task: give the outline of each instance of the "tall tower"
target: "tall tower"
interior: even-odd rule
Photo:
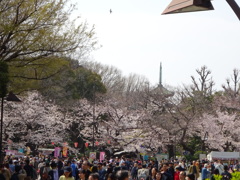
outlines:
[[[163,87],[162,82],[162,63],[160,61],[160,66],[159,79],[159,83],[158,87],[162,88]]]
[[[160,66],[159,79],[159,83],[155,89],[154,88],[155,93],[163,96],[167,98],[173,96],[174,94],[174,92],[172,92],[165,88],[162,83],[162,64],[160,61]]]

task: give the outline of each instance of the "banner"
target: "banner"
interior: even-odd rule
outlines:
[[[16,150],[5,150],[7,156],[8,155],[15,155],[16,154]]]
[[[54,157],[60,157],[60,153],[61,149],[60,147],[55,147],[54,153]]]
[[[67,157],[67,153],[68,149],[67,147],[63,147],[63,157]]]
[[[144,155],[143,158],[144,161],[148,161],[149,157],[148,155]]]
[[[105,160],[105,152],[100,152],[100,159],[99,157],[100,161],[101,162]]]
[[[24,157],[24,153],[20,152],[17,150],[5,150],[7,156],[8,155],[13,155],[15,157]],[[23,149],[23,151],[24,151],[24,150]]]
[[[42,153],[44,155],[51,155],[55,150],[56,149],[50,148],[38,148],[38,151]]]
[[[18,151],[18,152],[23,153],[24,153],[24,148],[20,148]]]
[[[90,152],[89,159],[91,162],[96,159],[96,152]]]
[[[156,154],[157,161],[161,161],[165,159],[168,159],[168,154],[160,153],[162,154]]]

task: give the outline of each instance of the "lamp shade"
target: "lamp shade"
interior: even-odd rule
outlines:
[[[214,9],[210,0],[172,0],[172,1],[168,6],[163,12],[162,14],[172,14],[177,13],[192,12],[199,11],[212,10]]]
[[[21,102],[21,101],[13,92],[9,92],[9,93],[6,99],[8,101]]]

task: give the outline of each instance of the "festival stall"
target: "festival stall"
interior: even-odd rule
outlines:
[[[238,152],[223,152],[213,151],[207,155],[207,159],[210,161],[219,160],[227,161],[238,160],[240,159],[240,153]]]

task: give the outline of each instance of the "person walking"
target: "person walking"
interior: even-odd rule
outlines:
[[[4,178],[5,176],[5,180],[10,180],[11,174],[10,170],[9,170],[6,168],[5,168],[4,164],[1,164],[0,167],[0,173],[3,174]],[[15,168],[14,167],[14,169],[15,169]]]
[[[222,160],[218,160],[215,164],[215,169],[218,169],[219,171],[220,176],[224,171],[224,167],[221,161]]]
[[[82,170],[80,170],[78,175],[80,180],[86,180],[86,170],[80,169]]]
[[[172,180],[173,178],[173,176],[168,172],[169,164],[167,163],[163,163],[161,170],[162,175],[164,176],[166,180]]]
[[[103,168],[103,164],[102,163],[98,163],[98,168],[99,180],[105,180],[106,176],[106,170]]]
[[[186,178],[186,172],[185,171],[181,171],[179,175],[179,179],[181,180],[185,180]]]
[[[138,165],[135,161],[134,166],[131,171],[131,178],[134,180],[138,179],[137,178],[138,170]]]
[[[11,179],[9,180],[25,180],[25,179],[27,176],[26,172],[24,175],[24,173],[20,173],[20,172],[22,169],[21,165],[16,165],[15,167],[15,171],[11,177]]]
[[[220,169],[214,169],[213,176],[212,174],[211,180],[217,180],[220,175],[219,170]]]
[[[76,179],[78,172],[77,173],[78,169],[77,166],[76,161],[77,160],[73,159],[71,164],[72,172],[72,176]]]
[[[202,180],[206,180],[208,177],[208,176],[210,173],[207,168],[208,168],[208,164],[206,163],[205,163],[203,168],[202,169],[201,174],[201,178]]]
[[[27,178],[32,179],[33,177],[33,168],[34,167],[30,166],[30,161],[31,160],[27,159],[25,161],[24,171],[25,170],[27,174]]]
[[[224,165],[224,172],[220,175],[222,175],[222,179],[225,180],[229,180],[233,177],[232,176],[228,171],[229,169],[227,165]]]
[[[53,160],[51,164],[51,169],[48,173],[49,178],[52,180],[59,180],[59,177],[63,175],[63,170],[62,169],[58,169],[57,165]]]
[[[193,161],[191,166],[190,166],[188,170],[189,174],[193,174],[195,178],[194,180],[198,180],[197,179],[199,176],[199,171],[198,166],[197,166],[195,161]]]
[[[72,168],[70,166],[66,166],[65,168],[64,166],[64,174],[61,176],[60,176],[59,180],[74,180],[74,177],[72,175]]]

